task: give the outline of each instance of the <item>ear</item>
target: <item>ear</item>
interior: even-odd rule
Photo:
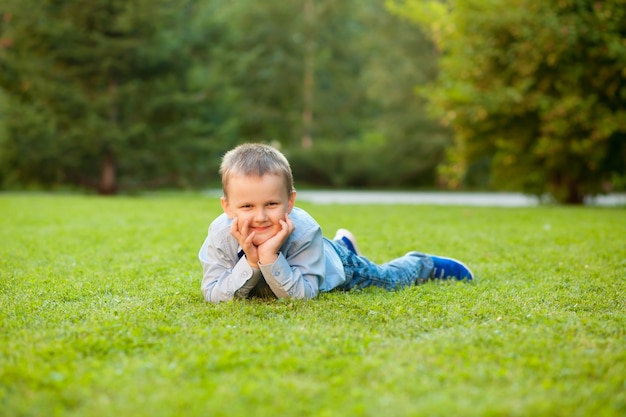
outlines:
[[[296,195],[296,191],[292,191],[292,192],[288,200],[288,206],[287,213],[291,213],[292,210],[295,204]]]
[[[228,217],[232,219],[234,217],[231,211],[230,206],[226,197],[221,197],[220,202],[223,210],[227,215]]]

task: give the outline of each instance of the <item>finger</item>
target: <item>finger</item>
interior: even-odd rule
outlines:
[[[238,222],[236,217],[232,219],[234,220],[233,221],[231,225],[231,234],[236,237],[239,235]]]
[[[295,228],[294,223],[293,223],[288,214],[286,214],[285,217],[285,221],[288,226],[288,227],[291,233]]]
[[[253,240],[256,234],[257,233],[253,231],[246,237],[244,241],[244,245],[242,245],[246,248],[249,248],[253,246]]]
[[[288,226],[285,221],[281,219],[279,221],[281,228],[275,235],[282,236],[287,232],[288,228]]]
[[[293,229],[289,222],[286,221],[281,219],[280,222],[281,226],[281,230],[279,233],[283,234],[286,236],[290,235],[292,233]]]
[[[241,230],[241,232],[244,237],[248,236],[249,222],[248,220],[245,220],[243,223]]]

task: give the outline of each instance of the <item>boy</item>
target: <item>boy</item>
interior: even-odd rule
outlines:
[[[341,228],[333,240],[324,238],[319,224],[305,211],[294,206],[296,196],[290,165],[282,153],[270,146],[259,144],[243,144],[225,153],[220,169],[223,191],[221,202],[224,213],[212,222],[198,256],[204,271],[201,289],[206,301],[215,302],[258,296],[305,299],[316,297],[320,291],[341,290],[378,286],[389,290],[424,282],[429,279],[473,279],[473,274],[465,265],[456,260],[413,252],[382,265],[377,265],[361,255],[355,240],[350,232]]]

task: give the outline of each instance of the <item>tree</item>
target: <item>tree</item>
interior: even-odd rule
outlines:
[[[405,0],[388,3],[393,10],[416,21],[429,30],[441,51],[440,74],[436,83],[422,92],[431,100],[437,116],[454,128],[458,151],[450,170],[458,178],[471,172],[471,168],[486,160],[490,162],[495,185],[522,189],[537,194],[550,193],[561,203],[582,203],[585,196],[600,193],[626,179],[626,8],[623,0],[596,1],[586,0],[548,0],[540,2],[529,0],[452,0],[448,2]]]
[[[426,117],[424,100],[415,95],[414,86],[431,80],[436,72],[434,46],[421,29],[388,13],[378,0],[309,0],[298,2],[268,0],[261,3],[249,0],[219,4],[223,22],[228,22],[229,44],[220,60],[230,71],[230,78],[237,92],[241,140],[279,141],[297,162],[297,176],[325,185],[348,186],[400,186],[433,185],[435,167],[443,159],[444,147],[450,143],[450,134]],[[333,171],[323,176],[320,171]]]
[[[228,27],[228,35],[220,56],[220,64],[229,69],[229,81],[237,91],[237,113],[242,141],[276,141],[287,147],[302,147],[320,140],[345,140],[356,135],[358,120],[367,104],[358,85],[361,56],[349,48],[355,37],[365,33],[366,27],[355,31],[353,13],[358,3],[354,0],[339,2],[328,0],[285,2],[281,0],[269,0],[262,2],[246,0],[238,2],[223,1],[219,3],[221,21]]]
[[[280,142],[285,152],[301,152],[297,157],[310,163],[300,170],[318,163],[334,177],[323,185],[354,186],[433,186],[435,169],[450,139],[448,132],[426,117],[424,100],[416,96],[413,87],[433,78],[436,69],[433,45],[420,28],[387,13],[379,0],[303,0],[299,2],[238,0],[183,0],[175,3],[167,0],[93,0],[88,6],[76,0],[7,0],[1,11],[12,17],[0,27],[0,86],[7,93],[4,120],[6,134],[0,140],[0,177],[5,187],[33,183],[50,187],[61,184],[94,186],[105,192],[133,186],[197,184],[217,170],[221,153],[240,141]],[[338,159],[338,168],[329,169],[327,157]]]
[[[217,37],[219,30],[207,23],[201,1],[189,0],[173,3],[167,0],[95,0],[87,3],[75,0],[59,1],[10,0],[5,7],[2,37],[11,41],[0,56],[0,85],[8,95],[6,132],[0,158],[5,178],[17,183],[38,183],[49,187],[61,183],[77,184],[97,188],[100,193],[109,194],[116,192],[121,178],[127,185],[156,183],[180,185],[199,173],[202,161],[215,147],[210,138],[219,132],[220,126],[229,126],[220,112],[211,112],[217,88],[205,74],[208,50],[203,46],[206,40]]]
[[[435,186],[437,181],[437,167],[445,158],[445,149],[452,144],[451,132],[429,117],[427,110],[427,101],[416,93],[416,87],[425,85],[433,81],[437,74],[437,53],[433,43],[422,29],[399,17],[389,13],[380,2],[374,1],[366,5],[362,3],[358,9],[358,18],[366,29],[361,40],[354,48],[363,51],[364,61],[360,77],[360,85],[373,108],[368,118],[362,121],[366,128],[368,145],[376,148],[375,163],[386,168],[377,173],[374,185],[380,187],[386,184],[396,186]]]

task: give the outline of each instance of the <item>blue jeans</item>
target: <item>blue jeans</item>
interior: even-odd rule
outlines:
[[[380,287],[390,290],[421,283],[427,280],[434,267],[432,258],[425,254],[417,252],[410,252],[403,256],[381,265],[376,264],[363,256],[359,256],[349,250],[342,240],[334,240],[330,242],[342,261],[346,277],[346,282],[336,289],[349,290],[355,288],[363,288],[371,286]]]

